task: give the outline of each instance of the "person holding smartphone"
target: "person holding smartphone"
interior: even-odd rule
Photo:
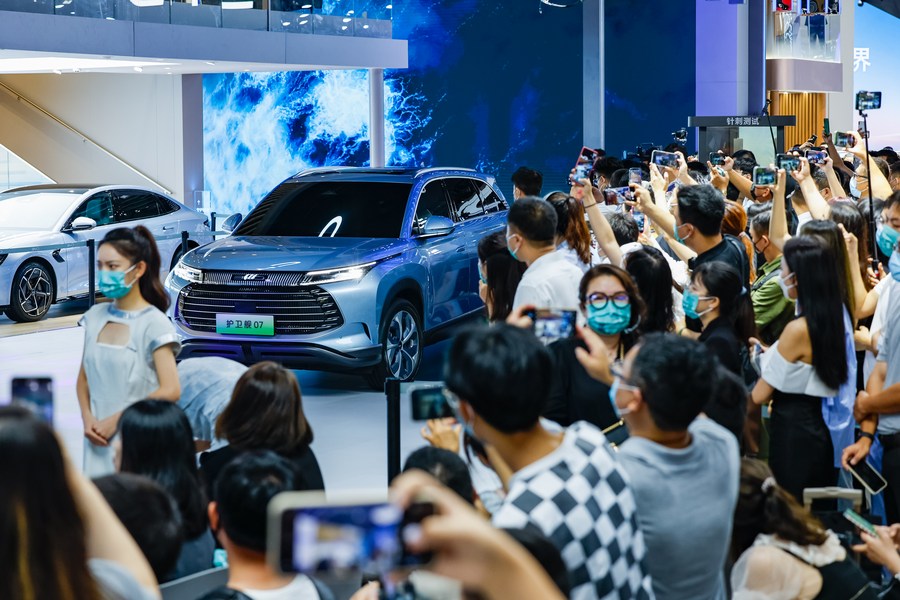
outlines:
[[[98,290],[113,302],[95,304],[78,322],[85,332],[84,353],[76,385],[76,390],[84,426],[84,472],[92,478],[114,473],[113,454],[110,443],[122,412],[129,404],[148,398],[177,402],[181,394],[175,358],[180,350],[180,343],[174,328],[165,313],[169,306],[169,298],[160,281],[160,256],[153,236],[144,226],[121,228],[110,231],[99,244],[97,252]]]

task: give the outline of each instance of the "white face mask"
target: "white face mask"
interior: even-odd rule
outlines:
[[[783,272],[778,274],[777,281],[780,287],[785,298],[793,300],[790,295],[790,290],[796,287],[796,283],[788,284],[787,281],[789,279],[795,279],[795,274],[791,273],[786,277],[784,277]]]

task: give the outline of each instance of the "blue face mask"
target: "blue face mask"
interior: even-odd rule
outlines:
[[[853,176],[850,180],[849,186],[850,190],[850,195],[855,198],[861,198],[861,192],[857,186],[857,177]]]
[[[876,239],[879,250],[886,256],[892,256],[895,247],[900,239],[900,232],[887,225],[883,225],[878,230],[876,234]]]
[[[626,329],[631,319],[631,304],[624,307],[619,307],[609,300],[604,308],[596,308],[588,304],[586,308],[587,323],[592,330],[601,335],[615,335],[620,333]]]
[[[127,295],[135,282],[135,280],[130,283],[125,282],[125,275],[134,269],[136,265],[134,265],[125,271],[119,271],[99,270],[97,274],[97,289],[106,297],[112,299],[119,299]]]
[[[686,242],[687,238],[682,238],[679,233],[679,229],[685,225],[687,224],[683,224],[679,226],[677,224],[674,228],[674,234],[675,240],[679,243],[686,246]]]
[[[900,251],[896,250],[891,254],[888,267],[890,271],[892,277],[896,282],[900,282]]]
[[[612,385],[609,391],[609,399],[617,419],[621,420],[624,414],[629,414],[627,409],[624,410],[619,408],[616,402],[616,398],[619,391],[623,386],[619,377],[615,377]],[[635,389],[631,386],[625,385],[625,389]]]
[[[712,310],[712,307],[700,312],[697,311],[698,306],[700,301],[708,299],[711,297],[701,297],[689,289],[685,289],[683,293],[682,307],[687,318],[694,319],[698,319],[705,314]]]

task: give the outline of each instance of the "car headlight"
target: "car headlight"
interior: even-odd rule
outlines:
[[[181,261],[179,261],[173,270],[173,275],[183,280],[196,283],[203,283],[203,272],[200,270],[186,265]]]
[[[342,268],[307,272],[300,281],[300,285],[318,285],[346,281],[357,281],[363,278],[378,262],[371,262]]]

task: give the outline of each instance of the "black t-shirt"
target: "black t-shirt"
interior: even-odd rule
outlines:
[[[280,455],[292,462],[300,478],[298,482],[301,491],[315,491],[324,490],[324,483],[318,462],[311,448],[306,447],[289,454]],[[219,473],[230,461],[239,456],[240,452],[229,445],[216,450],[202,453],[200,457],[200,472],[209,499],[213,498],[212,492],[214,483]]]
[[[740,275],[745,287],[749,288],[749,281],[750,269],[749,258],[741,241],[733,236],[725,234],[721,242],[712,248],[706,251],[689,261],[689,267],[692,271],[700,265],[715,261],[727,263],[736,269]]]
[[[585,370],[575,355],[575,350],[578,346],[586,349],[585,343],[577,339],[569,338],[552,343],[548,347],[554,359],[554,375],[548,400],[543,413],[544,417],[567,427],[578,421],[586,421],[602,429],[608,428],[618,421],[609,399],[609,386],[592,378]]]
[[[699,341],[705,345],[709,351],[717,357],[721,365],[736,375],[743,377],[742,370],[741,345],[733,326],[725,318],[717,318],[706,327],[699,337]]]

